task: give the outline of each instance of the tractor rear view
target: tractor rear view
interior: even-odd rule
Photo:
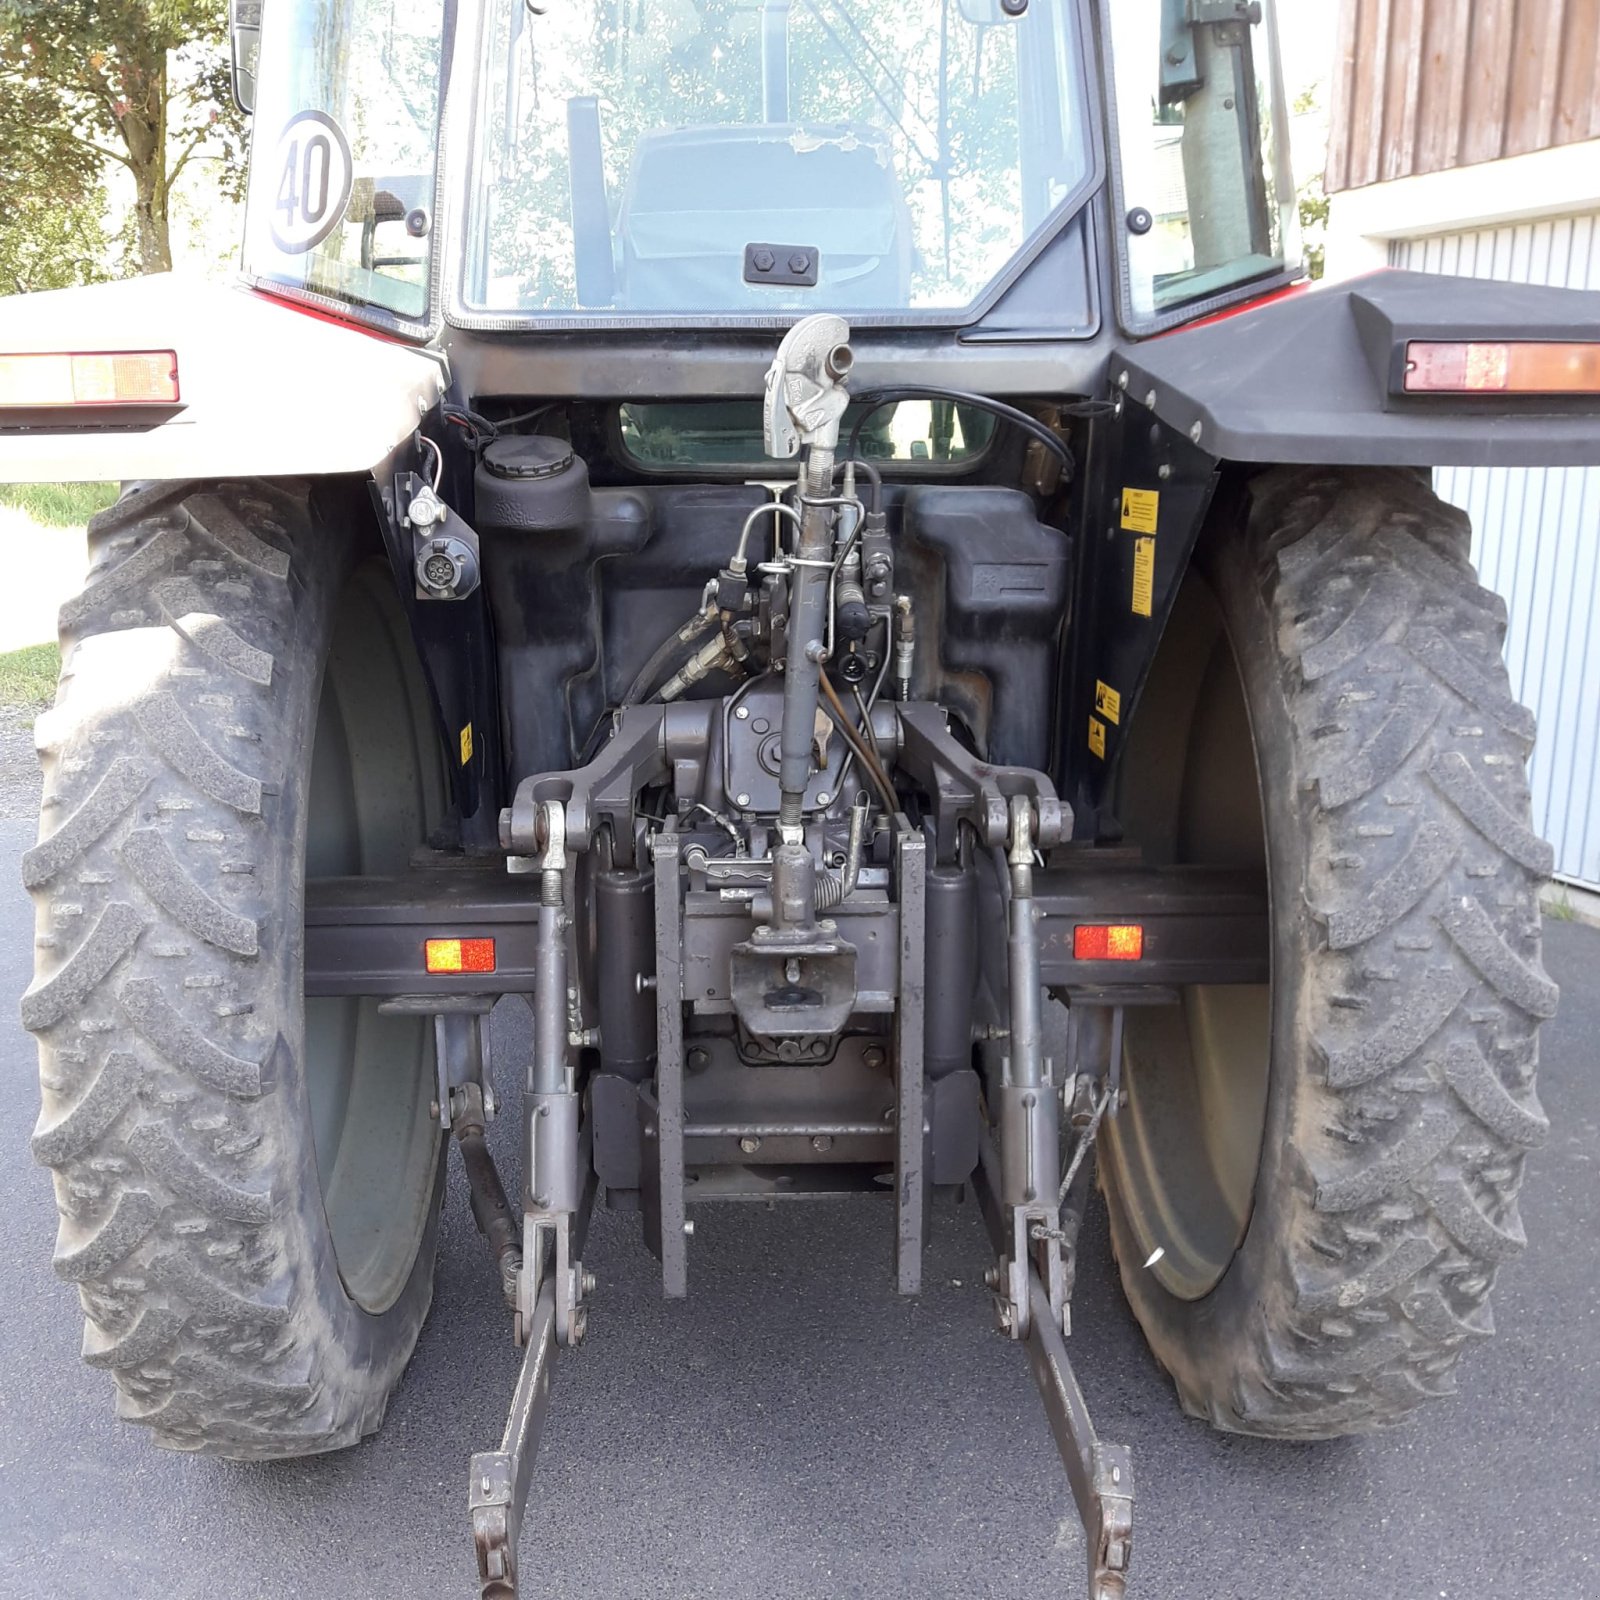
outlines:
[[[159,1445],[255,1460],[344,1448],[376,1430],[428,1313],[448,1145],[455,1140],[523,1362],[501,1443],[471,1459],[470,1515],[483,1597],[536,1590],[537,1554],[517,1547],[558,1358],[607,1307],[583,1253],[594,1206],[632,1214],[669,1297],[691,1290],[696,1212],[715,1203],[853,1195],[882,1213],[885,1267],[915,1296],[930,1228],[955,1203],[980,1205],[993,1243],[985,1315],[1028,1355],[1084,1524],[1090,1595],[1123,1595],[1133,1546],[1130,1453],[1098,1438],[1067,1356],[1080,1224],[1098,1179],[1128,1301],[1185,1409],[1222,1429],[1301,1441],[1387,1426],[1452,1388],[1501,1264],[1519,1252],[1522,1156],[1546,1131],[1532,1080],[1557,991],[1541,969],[1538,891],[1551,857],[1529,824],[1530,718],[1507,689],[1501,603],[1473,578],[1465,519],[1431,492],[1430,465],[1600,462],[1600,296],[1392,274],[1302,293],[1274,16],[1268,0],[947,0],[895,9],[843,0],[690,0],[668,12],[582,1],[277,0],[235,7],[236,82],[256,121],[242,284],[206,293],[148,281],[0,305],[0,477],[125,479],[123,499],[93,523],[88,586],[62,609],[63,683],[40,728],[44,813],[23,873],[38,906],[37,975],[21,1006],[40,1048],[43,1107],[33,1149],[56,1176],[58,1271],[80,1289],[85,1356]],[[487,1016],[510,996],[534,1015],[529,1059],[493,1062]],[[521,1177],[507,1192],[484,1137],[497,1112],[520,1119]]]

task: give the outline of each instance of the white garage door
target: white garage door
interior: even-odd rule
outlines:
[[[1510,619],[1506,651],[1513,687],[1538,716],[1539,740],[1532,766],[1534,821],[1554,846],[1557,876],[1600,888],[1600,619],[1600,469],[1501,470],[1456,468],[1435,473],[1439,494],[1468,511],[1474,524],[1474,555],[1484,582],[1506,597]],[[1408,269],[1600,290],[1600,214],[1392,243],[1390,264]]]

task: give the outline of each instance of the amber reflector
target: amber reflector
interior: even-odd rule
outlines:
[[[495,944],[492,938],[436,938],[425,940],[425,959],[427,972],[433,974],[489,973],[495,971]]]
[[[0,407],[66,407],[80,405],[177,404],[180,398],[176,353],[169,351],[30,354],[0,354]]]
[[[1600,342],[1410,342],[1407,347],[1404,387],[1407,393],[1600,394]]]
[[[1141,925],[1078,925],[1074,931],[1074,958],[1078,960],[1103,961],[1108,960],[1141,960],[1143,952],[1143,930]]]

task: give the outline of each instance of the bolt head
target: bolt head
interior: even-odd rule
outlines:
[[[746,1154],[754,1154],[760,1149],[761,1143],[760,1138],[752,1136],[741,1137],[739,1143],[741,1151]]]
[[[736,804],[742,808],[746,808],[750,805],[751,799],[750,795],[745,792],[740,792],[735,797]]]
[[[864,1064],[873,1069],[882,1067],[886,1059],[884,1050],[878,1046],[870,1046],[865,1051],[863,1056]]]
[[[807,272],[810,268],[810,258],[806,255],[798,252],[790,256],[788,264],[790,271],[798,274]]]
[[[832,1148],[833,1140],[831,1136],[825,1135],[818,1135],[813,1137],[811,1142],[814,1149],[819,1152],[826,1152]]]
[[[818,794],[817,799],[817,803],[822,806],[826,806],[830,803],[831,795],[825,791]]]
[[[748,706],[742,704],[735,710],[735,715],[738,720],[747,720],[750,715]]]
[[[775,258],[771,250],[761,249],[754,252],[752,256],[752,264],[757,271],[765,273],[771,271],[775,264]]]
[[[695,1224],[693,1220],[686,1220],[683,1226],[683,1232],[685,1237],[693,1237],[695,1230]]]

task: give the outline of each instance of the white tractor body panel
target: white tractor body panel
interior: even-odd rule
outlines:
[[[64,408],[39,428],[37,411],[16,426],[0,408],[0,482],[171,480],[190,477],[314,475],[366,471],[378,465],[409,435],[445,390],[441,358],[284,303],[245,287],[219,285],[165,275],[0,299],[0,354],[175,350],[182,410],[153,426],[128,427],[111,408]]]

